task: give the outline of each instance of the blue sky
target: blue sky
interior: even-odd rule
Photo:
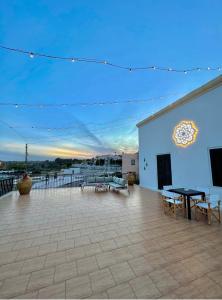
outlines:
[[[144,103],[109,105],[90,107],[29,108],[1,107],[0,128],[0,160],[24,160],[24,144],[29,143],[29,159],[53,159],[57,157],[89,157],[98,154],[136,151],[138,146],[136,123],[142,119],[207,81],[219,75],[218,71],[198,72],[186,75],[177,73],[152,71],[132,72],[116,69],[103,65],[65,62],[21,55],[0,50],[0,102],[27,103],[66,103],[137,99],[148,99],[167,95],[163,99],[155,100]],[[221,17],[222,1],[218,0],[168,0],[120,0],[78,0],[37,0],[0,0],[0,44],[42,53],[65,56],[90,57],[107,60],[117,64],[142,66],[155,65],[179,68],[218,66],[222,65],[221,57],[222,49],[222,21]],[[71,129],[51,131],[43,129],[32,129],[31,126],[48,127],[76,127]],[[16,129],[8,128],[13,125]]]

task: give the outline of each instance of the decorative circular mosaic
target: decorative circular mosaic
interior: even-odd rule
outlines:
[[[187,121],[182,121],[177,125],[175,126],[173,134],[173,139],[176,145],[182,147],[186,147],[194,143],[196,139],[198,133],[198,129],[194,122],[186,120]]]

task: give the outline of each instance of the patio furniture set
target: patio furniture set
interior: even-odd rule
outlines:
[[[211,224],[212,216],[220,223],[221,222],[220,209],[220,199],[219,195],[210,194],[210,188],[205,188],[197,187],[197,190],[193,189],[181,188],[174,188],[171,186],[164,186],[162,191],[163,207],[165,213],[167,208],[169,213],[175,217],[178,209],[183,212],[184,216],[191,220],[192,214],[192,207],[195,212],[195,219],[198,220],[198,215],[201,214],[207,216],[208,220],[208,224]]]
[[[123,190],[127,190],[129,194],[128,184],[126,180],[122,178],[120,178],[113,176],[104,177],[106,176],[91,176],[86,178],[85,178],[84,182],[81,184],[81,188],[83,191],[86,186],[90,186],[95,187],[95,192],[103,192],[110,191],[111,189],[116,191]]]

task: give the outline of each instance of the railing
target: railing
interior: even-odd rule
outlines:
[[[65,175],[52,176],[54,175],[44,176],[38,177],[38,179],[37,179],[34,177],[32,177],[33,182],[32,189],[43,189],[52,188],[71,187],[76,187],[81,186],[81,185],[84,181],[84,176],[82,175],[67,175],[63,174]]]
[[[32,189],[42,189],[55,188],[74,187],[80,187],[83,183],[88,181],[88,178],[97,177],[109,177],[113,175],[103,174],[104,175],[99,174],[89,175],[71,175],[63,174],[65,175],[60,175],[56,176],[52,175],[37,177],[32,177],[33,185],[32,184]]]
[[[13,178],[11,177],[7,178],[0,179],[0,197],[13,190]]]

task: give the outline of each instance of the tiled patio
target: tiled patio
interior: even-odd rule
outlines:
[[[221,226],[215,223],[210,226],[205,222],[188,221],[180,217],[176,220],[163,214],[160,205],[160,199],[158,194],[135,186],[129,197],[125,192],[117,193],[113,192],[95,193],[92,188],[81,192],[79,188],[74,188],[43,190],[32,191],[30,197],[19,197],[17,192],[0,199],[0,298],[159,298],[222,298],[222,233]]]

